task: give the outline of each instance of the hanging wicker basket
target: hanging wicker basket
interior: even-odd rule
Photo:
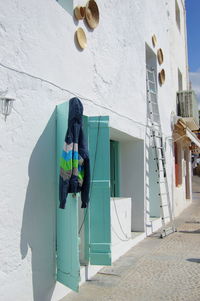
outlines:
[[[87,2],[86,6],[85,17],[89,27],[92,29],[94,29],[98,26],[99,22],[99,11],[97,3],[93,0],[91,0]]]

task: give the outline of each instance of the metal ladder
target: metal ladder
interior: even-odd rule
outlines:
[[[166,169],[166,161],[165,152],[162,133],[158,102],[157,95],[157,88],[154,69],[147,68],[146,74],[147,88],[147,103],[148,113],[150,124],[150,137],[152,138],[153,146],[152,146],[154,150],[156,163],[157,167],[156,171],[158,176],[158,180],[157,184],[159,185],[160,213],[162,225],[160,236],[162,238],[176,231],[174,223],[174,218],[172,210],[172,206],[170,200],[169,188],[168,183]]]

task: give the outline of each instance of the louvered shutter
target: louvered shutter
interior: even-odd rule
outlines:
[[[88,258],[91,265],[111,265],[111,235],[110,212],[110,151],[109,128],[109,117],[105,116],[100,116],[96,117],[85,117],[84,121],[84,125],[86,129],[91,166],[91,175],[90,198],[88,213],[88,225],[84,228],[89,230],[86,234],[86,245],[88,244]]]
[[[59,209],[59,180],[60,160],[64,142],[65,136],[67,130],[68,116],[69,103],[67,102],[57,106],[57,202],[56,206],[57,216],[56,239],[57,278],[58,281],[75,291],[78,291],[80,276],[79,250],[78,245],[78,202],[76,198],[73,198],[71,194],[68,195],[65,209]]]

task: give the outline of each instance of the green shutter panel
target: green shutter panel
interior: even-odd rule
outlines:
[[[91,166],[91,180],[90,193],[89,216],[89,256],[90,264],[95,265],[111,265],[111,235],[110,212],[110,152],[109,129],[109,117],[105,116],[101,116],[97,117],[88,117],[88,125],[87,130],[88,140],[88,144]]]
[[[62,7],[63,8],[71,14],[73,11],[73,0],[56,0]]]
[[[67,130],[68,116],[69,103],[67,102],[57,106],[57,202],[56,206],[57,214],[56,244],[57,262],[57,280],[68,287],[77,292],[79,287],[80,273],[79,253],[78,242],[78,204],[77,199],[72,197],[72,194],[68,195],[67,201],[65,209],[59,209],[59,165],[64,142],[65,135]]]

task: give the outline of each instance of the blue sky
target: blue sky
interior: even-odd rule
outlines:
[[[200,56],[199,58],[200,50],[200,35],[199,31],[200,27],[200,0],[186,0],[186,8],[187,24],[187,28],[188,48],[189,64],[189,68],[190,72],[197,72],[200,68]]]
[[[188,52],[189,62],[190,79],[192,83],[192,86],[195,91],[197,95],[199,100],[199,105],[200,103],[200,35],[199,31],[200,27],[200,0],[185,0],[186,4],[187,27]]]

